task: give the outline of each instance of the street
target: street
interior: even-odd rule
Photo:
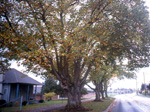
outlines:
[[[150,112],[150,98],[145,97],[136,95],[137,94],[121,94],[123,95],[118,95],[115,97],[116,99],[106,112]]]

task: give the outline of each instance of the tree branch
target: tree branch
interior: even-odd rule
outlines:
[[[91,68],[91,63],[88,67],[87,71],[86,72],[81,80],[80,84],[82,84],[86,79],[89,73]]]
[[[69,5],[72,6],[80,2],[78,1],[80,0],[76,0],[71,4]]]
[[[95,91],[95,89],[90,86],[91,85],[86,84],[89,88]]]

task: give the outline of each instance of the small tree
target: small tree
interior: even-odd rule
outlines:
[[[46,93],[53,92],[57,94],[61,94],[65,92],[63,90],[60,85],[59,83],[58,85],[58,81],[53,78],[55,77],[50,77],[46,78],[45,82],[42,88],[43,88],[44,93]]]
[[[48,92],[50,93],[45,93],[44,96],[46,99],[46,100],[50,101],[48,100],[52,100],[50,99],[56,94],[53,92]]]

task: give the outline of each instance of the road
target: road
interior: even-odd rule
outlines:
[[[107,110],[106,112],[150,112],[150,98],[145,97],[136,95],[137,94],[125,94],[121,95],[118,95],[115,97],[116,99],[112,104]]]

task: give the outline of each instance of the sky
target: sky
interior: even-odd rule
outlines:
[[[145,67],[147,68],[138,69],[140,70],[136,71],[136,74],[137,78],[135,79],[128,79],[118,80],[117,78],[113,79],[113,80],[110,87],[111,88],[115,89],[120,88],[129,88],[136,89],[140,89],[142,83],[146,83],[146,84],[150,83],[150,67]],[[14,68],[22,72],[26,71],[25,70],[25,66],[24,68],[21,64],[21,66],[17,66],[16,62],[14,61],[12,61],[11,64],[11,68]],[[38,81],[42,83],[43,81],[44,83],[44,78],[43,80],[40,76],[36,77],[36,75],[31,73],[29,73],[25,75],[28,75]],[[148,11],[150,12],[150,0],[145,0],[146,3],[147,4],[145,5],[149,7]]]
[[[146,4],[149,8],[149,9],[148,9],[150,13],[150,1],[150,0],[145,0]]]

